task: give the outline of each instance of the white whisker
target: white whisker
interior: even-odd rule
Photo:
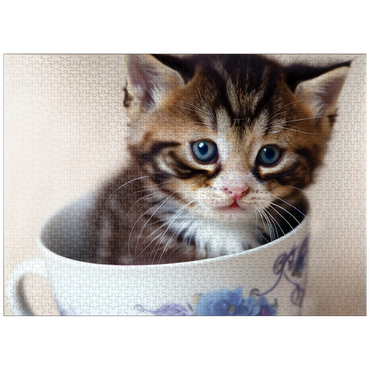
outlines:
[[[292,143],[288,136],[283,132],[282,133],[288,141],[292,144]]]
[[[169,221],[163,224],[159,227],[146,237],[146,239],[147,239],[156,232],[163,227],[169,224]]]
[[[191,112],[195,112],[195,113],[197,112],[193,109],[182,106],[175,104],[171,104],[174,106],[180,107],[180,108],[191,111]]]
[[[153,222],[149,224],[151,226],[159,223],[165,221],[162,219],[158,219],[158,220]]]
[[[258,219],[256,209],[255,211],[255,233],[257,234],[258,233],[257,228],[258,223]]]
[[[274,208],[272,204],[270,204],[270,206],[274,211],[278,213],[279,216],[283,218],[285,222],[289,225],[292,230],[294,230],[293,226],[288,222],[285,218],[278,210]],[[295,233],[295,238],[297,243],[297,237]],[[299,221],[298,224],[300,224]]]
[[[128,248],[130,248],[131,236],[133,232],[135,227],[139,221],[142,217],[153,209],[153,208],[158,207],[157,210],[158,210],[163,203],[164,202],[163,200],[160,204],[159,208],[157,203],[155,205],[151,207],[143,213],[142,214],[135,222],[133,226],[129,235],[128,242]],[[134,250],[134,254],[136,254],[136,248],[137,250],[138,241]],[[140,233],[139,238],[141,234],[142,233]]]
[[[189,247],[191,242],[192,237],[194,236],[199,228],[199,226],[195,229],[194,229],[190,235],[190,236],[188,240],[187,247]]]
[[[289,225],[292,230],[294,230],[293,226],[286,220],[284,216],[282,216],[282,215],[278,210],[274,208],[272,204],[270,204],[270,206],[274,211],[280,215],[280,217],[282,217],[288,225]]]
[[[257,208],[255,210],[255,215],[256,219],[255,224],[255,234],[256,234],[260,235],[268,244],[268,240],[264,237],[264,235],[259,232],[258,229],[258,217],[256,211],[258,211],[261,217],[263,223],[264,225],[264,221],[259,210],[258,209],[258,205]],[[265,229],[265,226],[264,227]]]
[[[160,240],[159,240],[154,248],[156,248],[159,243],[160,243],[164,236],[171,226],[181,212],[191,204],[195,202],[195,200],[192,201],[188,203],[188,204],[181,208],[179,212],[177,212],[172,220],[164,232],[163,235]],[[157,253],[158,252],[156,252],[153,258],[153,263],[155,258],[155,257]]]
[[[168,228],[165,231],[158,235],[153,239],[151,241],[140,253],[140,254],[136,256],[133,260],[137,259],[153,242],[154,241],[165,234],[167,232]],[[154,234],[159,230],[167,225],[169,225],[171,221],[169,221],[165,223],[152,232],[150,235],[148,235],[146,239],[147,239]],[[156,245],[153,249],[155,249]]]
[[[257,204],[256,208],[259,213],[263,224],[264,230],[268,229],[266,227],[265,221],[261,213],[259,207],[258,209],[258,205]]]
[[[308,216],[307,216],[302,212],[294,206],[288,202],[281,198],[273,194],[272,194],[273,196],[282,201],[288,205],[295,209],[302,214],[305,218],[309,219]]]
[[[181,227],[184,223],[184,222],[189,220],[192,216],[193,215],[189,215],[188,217],[184,219],[176,230],[175,232],[167,243],[163,249],[162,253],[159,259],[158,264],[160,263],[161,259],[164,254],[169,248],[173,241],[178,235],[181,231]]]
[[[210,116],[210,115],[209,112],[205,111],[202,109],[188,102],[180,100],[176,100],[179,102],[181,102],[185,104],[189,104],[188,105],[193,107],[203,114],[206,114],[204,115],[209,116],[212,118],[212,116]]]
[[[277,115],[284,109],[291,105],[301,102],[303,100],[299,100],[285,105],[282,107],[269,119],[268,124],[270,123],[273,118]]]
[[[323,115],[321,116],[312,117],[297,119],[281,122],[276,122],[276,123],[281,125],[284,124],[289,123],[302,121],[309,120],[313,120],[318,119],[324,117]]]
[[[276,240],[279,236],[276,226],[277,225],[280,229],[282,232],[284,236],[285,234],[283,230],[280,225],[267,209],[264,209],[264,210],[271,218],[272,219],[276,234],[275,235],[276,237],[275,238]]]
[[[120,186],[110,194],[105,203],[107,202],[112,195],[120,189],[127,185],[128,185],[128,184],[141,179],[150,177],[152,176],[145,176],[137,178],[136,178],[127,182],[124,184]]]
[[[174,195],[177,191],[175,191],[164,200],[160,203],[159,207],[157,208],[146,222],[141,230],[137,239],[137,242],[135,248],[135,254],[137,249],[137,248],[140,238],[141,235],[143,231],[148,223],[159,209]]]
[[[284,130],[288,130],[302,133],[312,135],[320,135],[317,133],[312,133],[299,130],[291,128],[285,127],[284,126]]]
[[[262,206],[260,210],[259,210],[261,214],[265,218],[268,225],[268,230],[270,235],[270,239],[271,241],[275,239],[273,236],[274,231],[272,225],[271,221],[270,220],[264,211],[263,207]]]
[[[297,190],[301,190],[300,191],[303,189],[289,185],[287,185],[287,186]]]
[[[161,236],[164,234],[162,233],[160,233],[160,234],[153,238],[146,246],[132,261],[136,260],[153,242]],[[147,239],[152,235],[154,234],[163,227],[167,225],[168,225],[169,222],[166,223],[162,225],[151,233],[146,239]]]
[[[139,199],[134,203],[126,214],[121,224],[122,226],[124,222],[130,212],[136,204],[140,201],[149,197],[151,197],[156,196],[154,195],[160,192],[158,191],[153,193],[152,193],[144,196]]]
[[[205,117],[209,119],[210,117],[213,121],[213,117],[211,115],[209,118],[209,113],[206,112],[195,106],[187,102],[179,101],[192,106],[193,106],[198,109],[200,113],[198,113],[199,114],[203,117]],[[212,128],[212,125],[206,122],[193,122],[193,123],[202,125],[207,127]],[[172,104],[173,105],[196,113],[198,112],[196,110],[182,106],[174,104]]]
[[[121,201],[134,194],[141,193],[139,192],[144,192],[150,190],[155,190],[153,189],[161,190],[156,188],[159,187],[159,186],[168,182],[170,181],[167,181],[160,184],[156,184],[143,187],[142,190],[139,190],[128,194],[119,200],[121,200]]]
[[[153,197],[157,192],[155,192],[142,197],[133,204],[123,219],[121,226],[123,225],[128,215],[135,205],[140,201],[149,197]],[[130,247],[128,247],[128,252],[131,263],[132,265],[132,260],[131,256]]]
[[[139,255],[136,256],[132,261],[136,260],[153,242],[157,239],[163,235],[163,233],[160,234],[153,238],[150,242],[139,254]]]
[[[216,117],[215,116],[209,107],[205,102],[200,92],[198,85],[195,82],[195,85],[196,87],[201,100],[202,100],[203,104],[207,110],[211,118],[216,121]]]
[[[291,217],[292,215],[292,219],[293,217],[297,223],[300,224],[300,223],[296,217],[291,213],[284,208],[274,203],[273,204],[274,206],[279,208],[283,210],[289,214]],[[272,204],[269,205],[272,206]],[[276,210],[275,210],[276,212],[278,211]]]

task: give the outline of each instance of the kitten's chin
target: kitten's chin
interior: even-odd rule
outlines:
[[[229,205],[214,207],[205,206],[199,207],[195,210],[194,210],[197,216],[202,219],[215,220],[229,220],[231,221],[236,220],[240,221],[244,220],[249,219],[251,214],[250,210],[244,209],[246,208],[240,207],[237,203],[233,203]],[[254,218],[254,211],[253,216]]]
[[[225,206],[220,206],[216,208],[216,210],[221,211],[241,211],[245,210],[244,208],[239,205],[235,200],[233,203]]]
[[[215,210],[215,212],[217,219],[228,220],[245,220],[250,217],[249,216],[249,212],[242,208],[238,206],[239,207],[228,207],[220,209],[220,208]]]

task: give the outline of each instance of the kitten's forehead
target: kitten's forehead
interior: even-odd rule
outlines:
[[[227,93],[230,103],[232,111],[236,117],[241,117],[245,116],[249,113],[253,114],[256,110],[257,104],[262,95],[262,90],[258,90],[254,92],[250,93],[246,93],[246,91],[239,88],[235,85],[231,79],[228,79],[226,85]]]
[[[218,123],[217,136],[217,143],[221,157],[224,161],[229,156],[230,152],[234,152],[241,157],[251,151],[251,147],[258,147],[261,141],[263,140],[265,123],[268,122],[268,116],[266,111],[263,111],[255,120],[255,124],[251,125],[245,124],[243,126],[243,122],[234,122],[237,121],[245,121],[245,119],[232,119],[227,112],[225,108],[221,107],[216,110],[216,118]]]
[[[276,106],[276,100],[281,100],[281,95],[278,99],[276,95],[282,71],[281,67],[274,62],[258,56],[230,56],[218,58],[212,61],[211,66],[214,72],[203,75],[204,79],[202,79],[203,87],[206,91],[216,92],[216,94],[212,94],[213,100],[211,104],[216,110],[222,108],[230,118],[228,123],[239,128],[240,132],[244,132],[246,127],[255,125],[257,120],[261,122],[260,117],[267,117],[273,106]],[[224,120],[217,123],[217,126],[224,124],[228,121]],[[210,64],[206,68],[210,70]]]
[[[216,115],[215,113],[217,124],[218,122],[217,129],[217,143],[221,159],[224,160],[228,157],[230,150],[230,142],[229,144],[231,133],[231,121],[230,117],[225,108],[221,107],[216,110]]]

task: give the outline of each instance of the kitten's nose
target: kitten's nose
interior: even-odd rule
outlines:
[[[233,186],[235,187],[223,187],[223,189],[229,196],[229,197],[235,201],[238,201],[249,192],[249,188],[247,187]]]

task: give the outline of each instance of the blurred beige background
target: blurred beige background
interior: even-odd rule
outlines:
[[[40,256],[35,240],[36,232],[43,220],[58,208],[72,199],[98,186],[102,180],[125,164],[125,117],[122,102],[122,87],[125,79],[124,55],[4,55],[4,276],[5,292],[7,279],[13,268],[23,261]],[[350,73],[340,99],[339,114],[325,166],[319,171],[317,181],[307,192],[311,202],[312,231],[308,286],[303,313],[307,315],[366,315],[366,224],[365,215],[366,173],[366,55],[273,55],[284,63],[309,60],[312,64],[353,60]],[[25,288],[36,314],[50,315],[57,314],[47,282],[36,276],[28,276],[25,280]],[[4,299],[4,315],[12,315],[8,302]]]

